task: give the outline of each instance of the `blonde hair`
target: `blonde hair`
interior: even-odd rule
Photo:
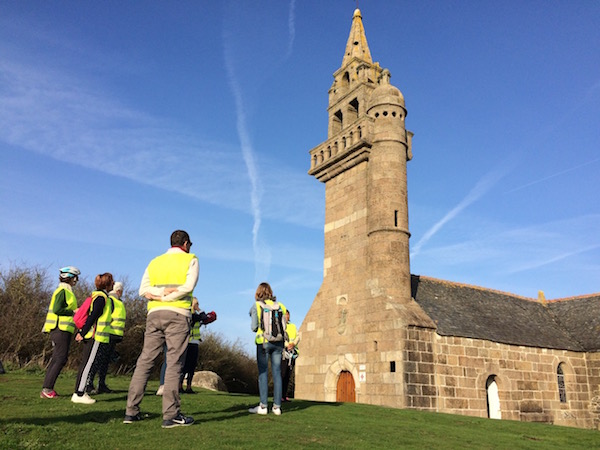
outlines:
[[[255,299],[257,301],[265,300],[269,299],[273,299],[273,292],[270,285],[265,282],[261,282],[256,290]]]

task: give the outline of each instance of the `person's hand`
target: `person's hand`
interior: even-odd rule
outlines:
[[[168,295],[178,290],[178,289],[174,287],[169,287],[171,288],[165,288],[164,291],[164,295]]]
[[[290,351],[294,349],[295,345],[294,343],[289,343],[287,347],[288,350]]]
[[[80,332],[78,332],[75,337],[76,342],[80,342],[83,341],[83,337],[81,336]]]
[[[148,292],[147,291],[144,295],[145,298],[149,300],[160,300],[161,297],[159,297]]]

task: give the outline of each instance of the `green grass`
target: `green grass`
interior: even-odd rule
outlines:
[[[162,429],[161,398],[153,395],[159,383],[151,381],[141,407],[147,417],[143,422],[127,425],[122,423],[129,377],[109,378],[109,386],[117,392],[97,396],[95,405],[77,405],[69,402],[76,375],[67,373],[58,378],[56,390],[63,395],[55,400],[39,399],[39,393],[43,374],[17,371],[0,376],[0,449],[143,449],[242,448],[293,449],[297,448],[406,449],[585,449],[600,448],[600,432],[550,425],[491,420],[452,415],[393,409],[366,405],[311,402],[296,400],[283,406],[282,417],[249,415],[246,409],[257,404],[258,399],[252,396],[227,394],[201,390],[197,395],[182,395],[182,411],[196,419],[197,423],[189,427]]]

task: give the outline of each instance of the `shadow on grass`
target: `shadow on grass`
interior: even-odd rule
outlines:
[[[199,420],[204,423],[225,421],[243,417],[255,416],[254,414],[249,413],[248,409],[256,406],[256,402],[250,403],[244,401],[219,411],[214,411],[203,409],[201,404],[197,405],[197,409],[189,412],[194,417],[206,417]],[[316,406],[337,407],[342,403],[317,402],[300,400],[293,400],[295,401],[283,403],[282,412],[285,415],[290,414]],[[257,416],[266,419],[274,416],[270,413],[265,416]],[[215,394],[219,396],[224,394]]]
[[[63,422],[75,424],[96,423],[107,423],[114,420],[122,421],[124,417],[124,408],[113,411],[95,411],[79,412],[67,415],[56,415],[51,417],[37,418],[33,417],[17,418],[12,418],[9,420],[0,420],[0,425],[5,425],[19,423],[23,424],[40,426],[51,425]],[[162,416],[162,414],[150,413],[143,413],[145,420],[151,420]]]

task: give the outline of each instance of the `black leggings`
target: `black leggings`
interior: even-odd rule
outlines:
[[[180,385],[182,382],[187,374],[187,384],[191,386],[192,381],[197,363],[198,359],[199,349],[199,344],[188,344],[185,362],[182,370],[182,374],[180,380]]]
[[[66,364],[68,359],[68,355],[72,338],[72,333],[56,328],[50,332],[53,348],[52,356],[44,378],[43,388],[53,390],[56,381],[62,369]]]

